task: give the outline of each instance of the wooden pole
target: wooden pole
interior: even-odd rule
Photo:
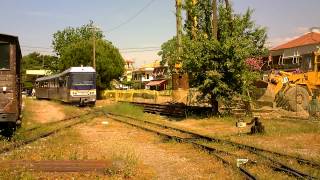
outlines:
[[[176,22],[177,38],[178,55],[179,62],[180,60],[180,56],[182,52],[182,19],[181,12],[182,4],[182,0],[176,0]]]
[[[93,27],[93,68],[96,69],[96,55],[95,50],[96,52],[95,38],[95,27]]]

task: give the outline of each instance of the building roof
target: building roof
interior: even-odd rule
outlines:
[[[161,60],[157,60],[151,63],[142,65],[140,68],[134,70],[134,72],[140,72],[149,71],[153,71],[155,67],[156,68],[161,66],[160,61]]]
[[[165,80],[153,80],[155,81],[150,81],[150,82],[145,85],[147,86],[155,86],[160,85],[165,82],[167,81]]]
[[[128,59],[124,61],[127,63],[134,63],[136,61]]]
[[[271,51],[274,51],[282,49],[288,49],[290,48],[303,46],[315,44],[319,44],[320,42],[320,33],[318,32],[310,32],[308,33],[303,35],[286,43],[282,44],[271,49]]]
[[[151,63],[142,65],[142,68],[154,68],[160,66],[160,60],[157,60]]]

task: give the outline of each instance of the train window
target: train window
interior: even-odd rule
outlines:
[[[10,68],[10,47],[9,43],[6,43],[0,42],[0,70],[5,70]]]

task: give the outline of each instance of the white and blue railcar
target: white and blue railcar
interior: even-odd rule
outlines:
[[[91,67],[71,67],[63,72],[58,74],[43,77],[36,79],[35,91],[35,95],[37,99],[53,99],[58,100],[69,103],[83,105],[94,105],[96,101],[96,71]]]

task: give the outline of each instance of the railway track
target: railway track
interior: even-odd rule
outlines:
[[[43,124],[42,125],[42,126],[34,126],[36,127],[29,128],[24,130],[23,132],[30,132],[38,129],[42,127],[43,126],[49,126],[50,126],[64,122],[67,122],[81,117],[89,114],[93,112],[86,112],[86,113],[79,115],[68,117],[60,120],[47,123]]]
[[[9,144],[6,146],[0,148],[0,154],[3,154],[9,152],[26,145],[34,142],[41,139],[55,134],[62,131],[83,123],[87,121],[80,118],[84,118],[87,116],[94,114],[101,112],[98,110],[93,110],[93,111],[85,113],[85,114],[74,116],[58,121],[45,124],[47,127],[48,125],[51,126],[56,125],[62,123],[66,123],[59,127],[57,128],[53,128],[53,129],[39,134],[34,137],[27,138],[21,141],[14,142]],[[32,127],[34,128],[27,129],[24,133],[28,132],[28,133],[36,130],[42,127]],[[74,120],[75,121],[70,123],[68,122],[72,120]]]
[[[105,113],[112,119],[152,132],[170,139],[174,139],[180,142],[188,143],[205,150],[209,152],[221,161],[241,173],[246,179],[257,179],[258,173],[254,171],[255,167],[262,168],[268,168],[272,171],[278,173],[279,170],[281,175],[304,179],[316,179],[320,177],[319,171],[320,167],[320,164],[317,162],[281,153],[271,151],[251,146],[222,139],[211,137],[182,129],[162,124],[144,120],[140,120],[127,116],[109,113]],[[240,160],[242,159],[248,160],[247,164],[236,166],[236,160]]]
[[[72,172],[81,172],[79,173],[88,172],[105,173],[106,168],[112,168],[112,162],[104,160],[45,160],[41,161],[23,160],[8,160],[6,161],[0,161],[0,168],[3,169],[21,169],[29,171],[48,172],[61,172],[65,173]]]
[[[171,117],[180,118],[185,118],[190,115],[207,116],[212,114],[212,108],[210,107],[194,106],[190,106],[182,104],[156,104],[152,103],[134,102],[129,102],[131,104],[142,107],[144,108],[143,112],[149,113],[163,115]],[[221,108],[221,111],[229,111],[233,113],[235,115],[240,115],[242,116],[246,114],[246,110],[245,109],[237,108]],[[266,110],[258,109],[254,109],[250,111],[253,113],[268,113],[273,112],[276,110],[270,109],[264,109]],[[124,101],[123,101],[119,101],[122,102],[128,103]]]

